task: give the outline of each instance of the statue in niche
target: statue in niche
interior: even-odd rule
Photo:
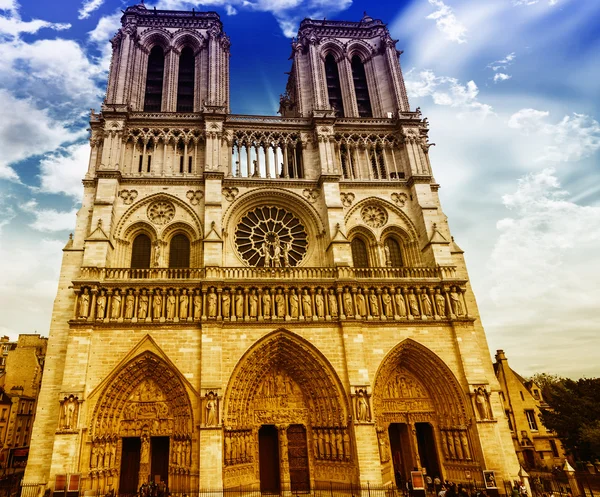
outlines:
[[[217,426],[217,402],[213,393],[214,392],[210,392],[207,396],[206,407],[206,426]]]
[[[325,314],[324,299],[321,288],[318,288],[315,297],[315,303],[316,313],[319,318],[323,318]]]
[[[471,456],[468,444],[468,440],[465,431],[460,431],[460,438],[463,450],[464,455],[466,460],[471,460]]]
[[[224,441],[225,449],[225,458],[226,464],[231,464],[231,434],[229,433],[225,433]]]
[[[179,317],[182,321],[183,320],[187,319],[188,315],[188,311],[189,301],[186,289],[183,289],[179,299],[180,303],[179,313]]]
[[[365,298],[362,292],[362,289],[359,288],[356,295],[356,312],[359,317],[363,317],[366,316],[366,303]]]
[[[244,297],[242,294],[242,290],[238,289],[236,294],[235,297],[235,313],[237,318],[243,318],[244,312]]]
[[[372,316],[376,317],[379,316],[379,307],[377,295],[376,295],[374,290],[371,290],[369,297],[370,311]]]
[[[386,266],[391,267],[392,265],[392,261],[390,249],[388,245],[386,244],[384,244],[384,248],[385,262]]]
[[[79,308],[78,317],[81,319],[86,319],[89,314],[89,307],[90,301],[89,296],[89,292],[87,288],[84,288],[83,292],[79,298]]]
[[[474,390],[475,398],[475,402],[479,416],[481,420],[490,420],[491,416],[487,391],[483,387],[479,387]]]
[[[196,290],[194,294],[193,300],[194,310],[194,320],[199,320],[201,319],[202,307],[202,295]]]
[[[322,430],[319,430],[318,436],[318,440],[317,442],[319,454],[322,460],[325,456],[324,439],[324,435]]]
[[[420,316],[420,312],[418,303],[416,295],[414,294],[412,289],[411,289],[408,295],[408,299],[410,310],[412,315],[417,317]]]
[[[396,306],[397,315],[401,317],[406,317],[407,313],[406,304],[400,288],[398,288],[394,298]]]
[[[257,318],[258,312],[258,297],[255,289],[251,289],[248,299],[249,314],[251,318]]]
[[[176,298],[174,294],[173,289],[169,289],[167,298],[166,307],[166,319],[171,320],[174,318],[175,314]]]
[[[352,295],[347,287],[344,291],[343,297],[344,313],[347,316],[353,316],[354,314]]]
[[[369,407],[365,393],[362,389],[357,392],[357,398],[356,402],[357,408],[357,420],[360,422],[369,422]]]
[[[210,288],[210,292],[208,295],[208,316],[211,318],[215,318],[217,313],[217,296],[214,290],[214,286]]]
[[[329,313],[332,318],[337,318],[338,316],[338,305],[337,300],[334,289],[332,287],[329,291],[328,297]]]
[[[386,317],[393,317],[394,313],[393,314],[392,301],[392,297],[388,292],[388,290],[389,289],[385,288],[382,295],[383,313]]]
[[[154,244],[154,263],[155,267],[159,267],[161,264],[161,251],[160,242],[157,240]]]
[[[75,429],[76,425],[76,418],[78,403],[76,398],[72,395],[71,395],[63,400],[63,429],[69,430],[71,429]]]
[[[138,319],[146,319],[148,314],[149,298],[148,294],[146,289],[143,289],[141,295],[139,296],[138,309]]]
[[[387,435],[384,429],[377,429],[378,444],[380,457],[381,462],[385,462],[389,461],[390,456],[389,455],[389,442],[387,439]]]
[[[463,452],[459,435],[457,432],[454,432],[454,445],[457,457],[457,458],[461,460],[465,458]]]
[[[311,297],[308,293],[308,292],[307,288],[303,290],[302,301],[302,307],[304,316],[308,319],[308,318],[312,318],[312,306]]]
[[[460,299],[460,295],[457,291],[456,287],[452,287],[452,291],[450,293],[450,298],[453,312],[456,316],[460,317],[464,315],[463,305]]]
[[[135,298],[131,289],[127,291],[127,295],[125,301],[125,318],[128,319],[132,319],[134,314],[134,310]]]
[[[350,459],[350,437],[347,429],[343,429],[343,443],[345,459],[348,460]]]
[[[119,290],[115,290],[112,296],[111,313],[111,318],[114,319],[118,319],[120,315],[121,303],[122,298]]]
[[[90,468],[95,470],[98,466],[98,446],[95,444],[93,444],[91,452],[90,464]]]
[[[104,319],[107,299],[105,292],[106,291],[101,289],[100,294],[97,298],[96,309],[96,315],[97,319]]]
[[[229,318],[231,313],[231,298],[230,294],[228,290],[225,290],[222,295],[222,312],[223,318]]]
[[[340,429],[337,429],[335,432],[336,447],[338,455],[338,460],[343,460],[344,456],[344,451],[342,434]]]
[[[272,301],[269,288],[264,293],[262,297],[263,315],[264,318],[270,318],[271,314],[271,309]]]
[[[425,290],[421,295],[421,301],[424,315],[429,317],[433,315],[433,309],[431,300],[429,296],[426,292]]]
[[[298,296],[296,293],[295,289],[292,288],[291,291],[289,298],[290,312],[290,316],[293,318],[298,318],[299,312],[299,301]]]
[[[154,294],[153,301],[153,315],[154,319],[158,319],[162,317],[162,305],[163,301],[162,297],[161,292],[160,290],[156,290]]]
[[[439,288],[437,290],[436,288],[435,301],[439,316],[444,317],[446,317],[446,304],[445,300],[444,295],[442,295]]]
[[[278,289],[275,297],[275,301],[277,317],[282,319],[285,315],[285,298],[283,294],[281,289]]]
[[[290,241],[282,243],[281,252],[282,252],[283,264],[284,267],[290,267],[289,255],[292,250],[292,242],[290,239]]]

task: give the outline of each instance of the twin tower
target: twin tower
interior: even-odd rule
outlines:
[[[201,490],[246,489],[270,493],[314,491],[323,488],[383,487],[428,475],[458,482],[483,482],[484,471],[498,482],[515,479],[519,468],[462,252],[452,239],[430,167],[427,121],[409,107],[395,44],[383,22],[365,16],[360,22],[303,20],[292,49],[290,78],[281,99],[280,116],[232,115],[229,103],[230,42],[216,13],[151,10],[141,5],[127,8],[115,38],[107,92],[101,113],[91,115],[90,159],[74,235],[65,247],[24,489],[33,495],[46,489],[131,495],[145,482],[164,481],[172,492],[194,494]]]

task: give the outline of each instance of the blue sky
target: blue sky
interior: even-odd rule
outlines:
[[[593,0],[423,0],[379,2],[360,0],[212,0],[208,2],[159,0],[158,8],[217,10],[231,39],[231,99],[233,113],[274,114],[290,68],[290,41],[302,17],[359,20],[364,12],[387,23],[403,54],[401,60],[412,109],[419,105],[431,123],[432,163],[443,206],[457,243],[464,249],[491,351],[503,347],[512,366],[523,375],[546,371],[574,377],[600,375],[599,291],[600,205],[600,31],[595,20],[600,18],[600,2]],[[48,333],[64,243],[73,229],[89,153],[86,128],[89,109],[101,107],[110,55],[109,41],[119,25],[120,10],[128,4],[115,0],[58,0],[53,2],[0,0],[0,218],[0,334]]]

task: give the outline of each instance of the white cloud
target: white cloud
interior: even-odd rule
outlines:
[[[85,19],[89,17],[91,13],[98,9],[104,2],[104,0],[84,0],[83,4],[78,12],[78,17],[81,21],[81,19]]]
[[[467,30],[465,26],[457,19],[452,9],[445,4],[442,0],[429,0],[429,3],[433,6],[439,8],[425,18],[435,20],[438,30],[443,33],[448,40],[457,42],[458,43],[466,43],[466,38],[465,37]]]
[[[505,81],[512,78],[512,76],[504,73],[496,73],[494,76],[493,80],[496,84],[499,81]]]
[[[228,4],[224,6],[226,7],[225,8],[226,12],[229,16],[237,14],[237,10],[232,6]]]
[[[60,31],[68,29],[72,26],[67,23],[54,23],[37,19],[33,19],[30,21],[22,21],[17,11],[18,3],[8,0],[4,0],[0,5],[0,10],[6,11],[6,15],[0,15],[0,38],[7,37],[16,37],[22,33],[32,34],[37,33],[40,29],[47,28]]]
[[[547,122],[549,112],[528,108],[524,108],[513,114],[508,121],[508,127],[519,130],[526,135],[537,135],[543,144],[543,154],[536,160],[559,162],[576,161],[592,156],[600,147],[600,123],[588,115],[576,113],[564,116],[560,122],[554,124]]]
[[[69,211],[59,211],[49,208],[40,208],[36,200],[32,199],[20,206],[21,210],[34,216],[34,222],[28,225],[34,230],[42,232],[53,232],[70,230],[74,230],[77,211],[76,209]]]
[[[513,5],[517,6],[524,5],[526,6],[538,4],[540,0],[513,0]],[[559,0],[548,0],[548,5],[552,6],[557,4]]]
[[[514,60],[516,56],[515,52],[512,52],[502,59],[490,63],[487,67],[493,70],[493,71],[497,71],[501,69],[506,69],[510,65],[511,65]]]
[[[88,142],[81,144],[74,144],[51,154],[50,154],[40,161],[40,191],[47,193],[65,194],[75,199],[80,200],[82,195],[82,186],[81,181],[87,170],[90,153],[90,148]]]

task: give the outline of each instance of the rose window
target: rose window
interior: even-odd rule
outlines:
[[[299,265],[306,255],[308,243],[308,236],[305,228],[297,217],[285,209],[273,206],[261,206],[250,211],[242,217],[235,230],[235,244],[239,254],[249,265],[261,267],[291,267]]]
[[[155,224],[161,225],[165,224],[169,222],[174,218],[175,214],[175,209],[174,205],[170,202],[164,201],[158,201],[153,203],[149,206],[147,214],[149,219]]]
[[[361,211],[361,216],[364,222],[369,226],[373,228],[377,228],[381,227],[386,224],[388,216],[385,210],[381,207],[377,205],[368,205],[363,207]]]

